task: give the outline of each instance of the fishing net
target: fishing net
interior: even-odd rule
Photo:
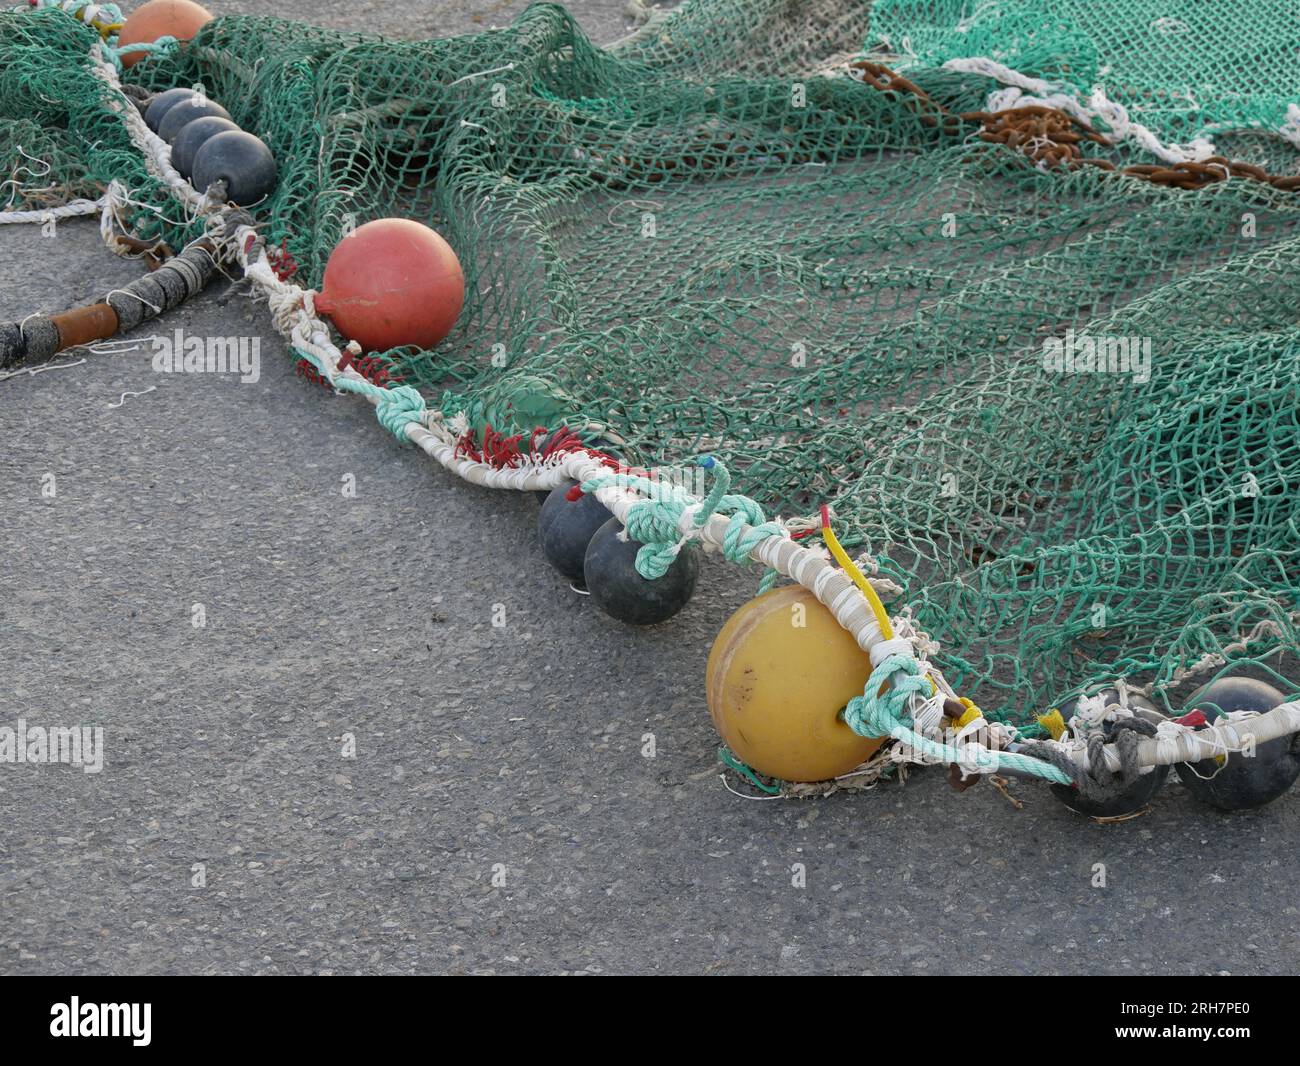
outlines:
[[[937,641],[943,672],[991,715],[1022,722],[1080,683],[1123,676],[1162,686],[1223,661],[1261,661],[1296,645],[1300,464],[1300,178],[1300,29],[1291,0],[1209,6],[1189,0],[861,1],[694,0],[606,50],[592,45],[560,6],[534,4],[507,29],[418,43],[344,34],[269,18],[216,18],[187,47],[162,50],[123,74],[147,89],[198,84],[275,150],[280,186],[257,214],[268,240],[290,250],[304,284],[319,285],[328,253],[352,226],[390,214],[426,220],[450,240],[466,268],[467,302],[455,331],[436,351],[394,350],[384,357],[389,373],[449,412],[470,411],[476,427],[527,431],[544,414],[606,426],[644,467],[711,452],[727,462],[738,490],[786,517],[833,505],[839,535],[904,590],[889,606]],[[179,243],[199,232],[144,166],[86,58],[97,34],[55,10],[0,15],[0,210],[24,210],[122,182],[135,232]],[[1037,119],[1078,106],[1089,114],[1046,135]]]

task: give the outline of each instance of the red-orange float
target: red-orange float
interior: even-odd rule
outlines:
[[[390,218],[365,223],[340,241],[329,257],[320,292],[314,299],[315,309],[328,316],[345,337],[358,343],[366,351],[382,351],[403,346],[432,349],[450,333],[464,304],[464,275],[454,250],[433,230],[413,220]]]
[[[117,46],[120,50],[131,44],[151,44],[163,37],[171,36],[183,42],[192,39],[199,29],[213,18],[212,14],[200,5],[189,0],[149,0],[128,15],[118,36]],[[123,66],[129,68],[149,54],[143,51],[126,51],[120,56]]]

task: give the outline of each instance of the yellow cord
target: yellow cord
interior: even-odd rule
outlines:
[[[959,702],[966,708],[964,712],[958,719],[950,720],[953,730],[960,730],[974,721],[982,717],[982,711],[969,699],[965,697],[958,697]]]
[[[894,632],[891,621],[883,604],[875,590],[844,550],[830,526],[828,508],[822,507],[822,536],[832,555],[862,593],[870,606],[885,640],[894,640]],[[982,717],[982,713],[976,704],[968,698],[958,697],[959,701],[965,708],[964,714],[954,720],[950,719],[951,726],[956,729],[962,728],[978,718]],[[926,679],[930,682],[932,695],[938,694],[938,687],[932,675],[927,674]]]
[[[1037,723],[1048,732],[1054,741],[1059,741],[1062,735],[1066,732],[1067,726],[1059,709],[1051,708],[1048,712],[1037,717]]]
[[[843,549],[831,528],[827,511],[823,508],[822,521],[822,537],[835,559],[863,594],[872,610],[883,636],[887,640],[895,639],[891,622],[881,600],[868,581]]]
[[[883,604],[878,595],[865,577],[843,549],[830,526],[828,508],[822,506],[822,536],[834,558],[848,575],[867,600],[885,640],[893,640],[895,636],[891,621]],[[926,678],[931,687],[931,695],[937,694],[938,687],[932,676],[927,673]]]

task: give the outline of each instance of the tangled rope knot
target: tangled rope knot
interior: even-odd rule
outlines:
[[[863,695],[852,698],[844,708],[843,720],[855,733],[868,738],[891,737],[897,729],[907,729],[911,720],[907,707],[911,695],[931,695],[931,683],[921,674],[921,666],[915,658],[900,654],[891,654],[882,660],[873,670],[867,682]]]
[[[638,573],[649,581],[662,577],[687,543],[700,538],[700,533],[712,515],[731,513],[722,544],[722,553],[731,563],[746,564],[753,550],[769,537],[790,535],[781,523],[766,520],[762,508],[748,496],[727,493],[732,479],[726,465],[710,454],[697,459],[695,463],[713,477],[713,485],[703,500],[697,502],[681,488],[643,479],[632,479],[633,486],[649,491],[649,498],[634,505],[628,512],[625,524],[626,536],[643,544],[634,563]],[[593,492],[612,481],[610,477],[601,477],[584,482],[583,492]],[[688,515],[690,524],[687,532],[681,532]]]
[[[1072,784],[1085,799],[1102,803],[1118,796],[1137,780],[1143,768],[1139,755],[1139,747],[1144,738],[1154,737],[1159,733],[1156,725],[1140,717],[1112,719],[1113,742],[1122,766],[1118,772],[1110,770],[1105,757],[1106,734],[1102,729],[1089,731],[1086,742],[1089,766],[1085,769],[1076,763],[1066,750],[1057,745],[1039,742],[1025,743],[1023,751],[1047,762],[1069,775]]]
[[[653,499],[634,505],[628,513],[625,528],[626,536],[641,543],[635,562],[636,571],[647,580],[654,580],[664,575],[689,539],[691,534],[679,534],[679,523],[689,505],[681,499]]]
[[[424,399],[417,389],[410,386],[402,385],[389,388],[374,387],[379,393],[376,405],[376,415],[379,422],[396,437],[404,443],[407,439],[404,428],[410,423],[422,421],[426,405]],[[346,379],[348,385],[357,384],[350,379]]]
[[[842,714],[843,720],[855,733],[868,738],[891,738],[910,748],[923,759],[961,766],[971,773],[1007,772],[1029,774],[1060,784],[1071,784],[1071,771],[1049,760],[1014,752],[993,750],[975,742],[958,745],[942,742],[924,734],[907,709],[913,696],[927,698],[938,694],[925,673],[923,664],[910,654],[895,652],[884,657],[868,678],[863,695],[849,700]],[[979,716],[978,709],[967,701],[967,711]]]

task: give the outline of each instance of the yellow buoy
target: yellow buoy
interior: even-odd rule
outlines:
[[[844,774],[871,756],[883,741],[857,736],[838,716],[850,698],[861,696],[872,667],[868,656],[808,589],[794,584],[769,591],[744,605],[725,623],[714,643],[707,664],[707,702],[716,728],[736,756],[762,774],[788,781],[822,781]]]

